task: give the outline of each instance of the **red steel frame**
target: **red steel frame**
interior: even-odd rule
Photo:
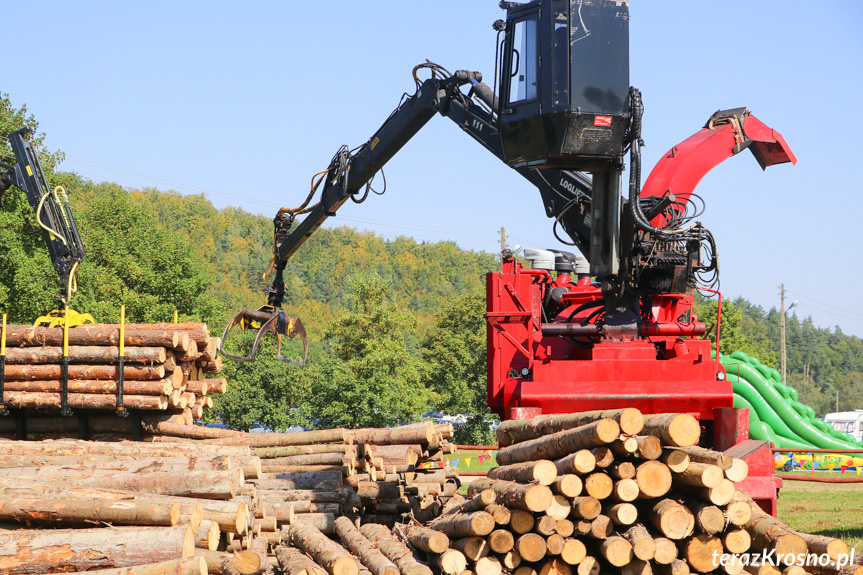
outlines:
[[[487,302],[488,406],[503,419],[532,417],[540,413],[559,413],[635,406],[644,413],[688,412],[700,419],[703,428],[702,443],[746,459],[750,466],[750,475],[741,485],[769,512],[775,514],[776,493],[782,482],[773,475],[773,460],[769,444],[748,439],[748,413],[733,407],[732,385],[725,379],[725,370],[718,361],[711,359],[711,341],[694,335],[704,335],[704,326],[691,316],[692,294],[664,294],[651,299],[651,322],[643,324],[639,337],[605,337],[589,349],[580,348],[561,336],[544,336],[541,328],[549,323],[579,322],[593,310],[586,310],[570,319],[570,314],[581,304],[601,299],[600,289],[587,278],[576,281],[563,273],[555,277],[547,270],[527,269],[515,258],[504,259],[501,272],[487,275]],[[746,112],[732,119],[709,125],[669,151],[657,165],[645,183],[643,194],[656,196],[671,193],[679,200],[687,199],[701,178],[720,162],[749,147],[763,167],[784,162],[797,162],[780,135]],[[555,286],[569,289],[563,300],[570,306],[556,318],[542,318],[542,294]]]

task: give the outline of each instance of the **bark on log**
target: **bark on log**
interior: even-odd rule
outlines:
[[[220,442],[229,445],[246,445],[250,447],[275,447],[327,443],[347,443],[350,433],[343,429],[335,429],[289,433],[274,433],[258,434],[234,432],[231,436]]]
[[[10,365],[23,365],[63,363],[63,348],[56,346],[51,347],[31,348],[7,348],[6,362]],[[76,346],[70,345],[68,349],[68,355],[70,363],[85,364],[95,364],[116,363],[119,358],[119,347],[91,346]],[[125,351],[125,361],[131,363],[144,363],[157,364],[166,362],[166,351],[164,347],[127,347]]]
[[[187,348],[190,340],[187,333],[174,329],[145,329],[128,327],[124,329],[125,346],[149,346],[168,347],[181,350]],[[7,347],[33,347],[62,346],[64,337],[62,328],[52,328],[17,325],[8,325],[7,330]],[[68,330],[68,344],[78,346],[119,346],[120,332],[118,325],[102,324],[85,324]]]
[[[367,443],[380,446],[398,444],[434,444],[436,433],[433,427],[416,428],[414,427],[397,427],[380,429],[371,428],[352,430],[351,431],[355,441],[361,443]]]
[[[16,441],[0,442],[0,451],[8,455],[80,456],[97,455],[123,457],[162,457],[218,455],[228,455],[245,456],[249,455],[248,448],[194,444],[152,444],[130,441],[114,443],[100,443],[89,441],[66,439],[66,440],[43,443],[33,443]]]
[[[700,426],[696,418],[688,414],[653,414],[644,416],[644,435],[658,436],[664,446],[685,447],[696,445],[700,436]]]
[[[591,528],[588,535],[596,539],[604,539],[610,536],[613,532],[613,522],[606,516],[600,515],[591,521]]]
[[[451,541],[451,547],[461,552],[469,561],[474,562],[488,555],[490,551],[490,547],[485,539],[480,537],[470,537]]]
[[[601,419],[592,423],[579,427],[562,431],[500,449],[497,454],[497,460],[499,464],[504,465],[541,459],[547,459],[554,460],[559,459],[575,451],[599,446],[609,443],[618,437],[620,432],[619,424],[610,419]]]
[[[471,483],[468,488],[469,496],[475,496],[478,492],[491,488],[497,496],[497,503],[512,509],[513,508],[534,512],[543,512],[552,504],[553,494],[547,486],[535,485],[523,485],[515,483],[490,479],[481,479]]]
[[[171,527],[125,527],[89,529],[19,530],[0,532],[0,572],[10,574],[45,573],[60,571],[81,571],[137,565],[188,557],[194,553],[194,536],[189,526]]]
[[[251,448],[251,454],[259,457],[263,459],[272,459],[284,457],[322,453],[348,453],[355,452],[358,447],[352,444],[339,443],[333,444],[326,443],[322,444],[315,444],[291,446],[273,447],[259,447]]]
[[[494,491],[490,489],[486,489],[475,494],[472,499],[465,500],[443,512],[441,517],[452,514],[459,513],[466,513],[484,510],[490,505],[494,503],[496,499],[496,495]],[[494,519],[497,523],[497,518]]]
[[[486,512],[492,515],[497,525],[509,525],[512,517],[512,512],[507,507],[493,503],[484,508]]]
[[[720,467],[723,471],[729,469],[732,465],[732,457],[722,452],[698,446],[692,446],[688,447],[677,447],[676,450],[682,451],[688,455],[691,462],[714,465]],[[669,448],[665,451],[671,451]]]
[[[848,546],[844,541],[835,538],[804,533],[796,532],[801,537],[802,537],[807,546],[810,553],[825,554],[829,556],[833,561],[837,561],[840,555],[848,555]]]
[[[140,565],[133,565],[125,567],[106,569],[90,570],[86,572],[91,575],[208,575],[208,564],[203,556],[197,555],[190,557]],[[48,575],[60,575],[58,574],[45,574]]]
[[[293,489],[328,491],[335,491],[341,488],[343,484],[343,477],[340,472],[328,471],[318,471],[316,472],[302,472],[271,474],[264,474],[261,479],[253,480],[259,489],[272,490],[295,490]]]
[[[6,365],[5,378],[6,382],[33,380],[56,380],[62,378],[62,365]],[[117,366],[111,365],[77,365],[71,364],[69,368],[68,374],[71,379],[85,379],[116,380],[119,376],[119,370]],[[165,378],[168,373],[163,365],[142,366],[126,365],[123,371],[125,381],[138,380],[155,380]]]
[[[175,526],[180,516],[179,504],[129,500],[80,499],[72,500],[0,496],[0,520],[25,522],[29,524],[52,523],[83,523],[95,521],[118,525]]]
[[[334,533],[334,526],[335,516],[330,513],[309,513],[289,514],[288,524],[292,526],[301,525],[311,526],[326,534],[330,534]]]
[[[619,536],[612,536],[602,541],[599,547],[601,555],[612,565],[616,567],[621,567],[628,564],[632,559],[633,553],[631,544],[623,538]]]
[[[314,503],[335,503],[342,504],[349,507],[361,507],[361,501],[358,495],[348,487],[333,491],[306,489],[266,490],[262,489],[257,490],[258,495],[262,501],[274,502],[302,502],[306,501]]]
[[[344,548],[328,538],[318,529],[312,526],[299,524],[290,526],[289,532],[291,541],[294,546],[308,554],[320,565],[324,567],[331,575],[359,575],[359,569],[356,562]]]
[[[61,409],[61,393],[4,391],[4,399],[7,407],[12,407],[18,409]],[[109,394],[98,394],[68,393],[67,402],[72,409],[112,409],[116,407],[116,397]],[[124,404],[128,409],[151,410],[165,410],[169,406],[166,396],[132,395],[125,395]]]
[[[755,547],[759,549],[775,550],[777,556],[781,554],[785,565],[792,565],[793,559],[787,559],[801,553],[807,553],[808,549],[806,542],[802,537],[792,530],[783,522],[764,513],[754,502],[749,502],[753,512],[750,521],[743,526],[751,536]]]
[[[676,483],[697,487],[711,488],[716,487],[723,481],[724,477],[723,470],[719,467],[715,465],[696,462],[691,462],[686,471],[674,475],[673,480]]]
[[[137,395],[166,395],[172,392],[173,386],[172,379],[159,379],[157,380],[128,380],[124,382],[124,394]],[[69,393],[96,394],[117,394],[117,382],[112,380],[86,379],[69,379],[67,388]],[[58,393],[62,391],[62,380],[44,380],[6,381],[4,385],[4,391],[17,392],[39,392]]]
[[[348,517],[340,517],[335,520],[335,531],[344,545],[355,555],[360,559],[373,575],[399,575],[399,568],[379,551],[354,525]]]
[[[208,520],[206,521],[201,521],[196,531],[195,529],[195,543],[196,547],[211,550],[216,550],[218,546],[221,532],[218,523]]]
[[[380,549],[383,554],[396,564],[403,575],[432,575],[431,569],[415,560],[410,549],[399,540],[384,526],[373,524],[367,524],[360,527],[360,532],[376,546]]]
[[[623,536],[632,546],[633,555],[640,560],[645,561],[649,561],[653,559],[656,553],[656,544],[653,538],[648,531],[643,525],[635,525],[622,534]]]
[[[496,431],[497,438],[501,446],[506,446],[566,430],[583,426],[606,418],[611,419],[618,423],[621,431],[634,436],[641,431],[643,424],[643,418],[640,412],[634,408],[586,412],[558,415],[542,415],[526,420],[508,420],[500,423]]]

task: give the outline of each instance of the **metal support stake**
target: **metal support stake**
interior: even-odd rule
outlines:
[[[6,324],[7,314],[2,314],[2,332],[0,332],[0,415],[5,416],[9,414],[5,404],[5,392],[4,388],[6,355],[5,346],[6,348]]]
[[[63,327],[64,331],[63,346],[62,382],[61,393],[61,415],[68,418],[74,414],[68,404],[68,375],[69,371],[68,328],[68,310],[64,310],[64,316]]]

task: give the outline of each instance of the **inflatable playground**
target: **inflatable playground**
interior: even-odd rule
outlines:
[[[798,401],[798,392],[792,387],[781,383],[781,376],[777,370],[766,366],[756,359],[738,351],[728,355],[720,354],[720,360],[727,371],[727,378],[732,384],[734,396],[734,407],[749,409],[749,434],[752,439],[771,441],[776,449],[827,449],[846,450],[863,449],[863,441],[859,442],[847,432],[834,429],[830,424],[816,417],[812,407]],[[786,472],[797,470],[828,472],[840,472],[851,471],[859,475],[863,468],[863,454],[795,453],[775,453],[776,470]]]

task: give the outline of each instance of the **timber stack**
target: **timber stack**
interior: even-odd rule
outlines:
[[[8,324],[0,339],[5,345],[5,368],[2,372],[3,403],[14,417],[0,417],[0,437],[7,439],[43,439],[76,438],[104,440],[140,439],[146,436],[162,434],[160,426],[173,423],[189,424],[202,417],[204,409],[212,406],[212,395],[226,392],[226,379],[210,377],[219,374],[222,364],[217,352],[221,338],[211,336],[205,323],[158,323],[154,324],[131,324],[124,326],[122,360],[120,345],[120,326],[115,324],[86,324],[69,329],[66,344],[63,329]],[[139,417],[119,419],[113,415],[119,404],[119,384],[121,363],[123,379],[122,406],[127,411],[137,413]],[[60,417],[65,395],[66,407],[72,410],[73,416]],[[68,369],[63,368],[68,357]]]

